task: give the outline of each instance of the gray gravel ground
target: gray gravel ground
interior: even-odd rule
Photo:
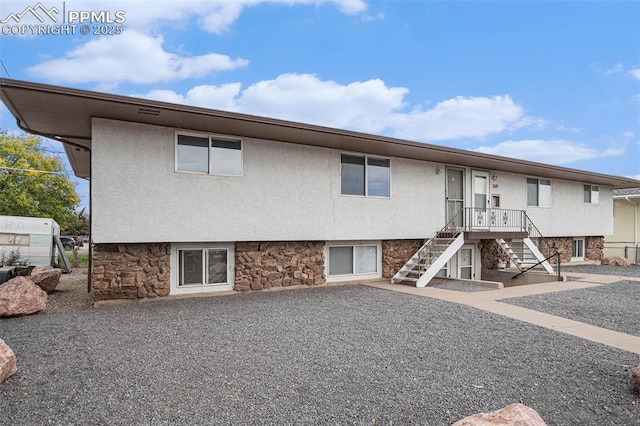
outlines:
[[[573,272],[595,274],[609,275],[629,277],[636,277],[640,278],[640,265],[631,265],[627,267],[623,267],[606,265],[569,265],[561,264],[561,273]]]
[[[622,281],[614,283],[589,288],[514,298],[502,299],[503,302],[547,313],[636,336],[640,336],[640,288],[640,281]]]
[[[640,417],[640,398],[631,392],[629,383],[630,369],[640,362],[637,355],[461,305],[362,286],[337,286],[285,291],[266,291],[228,296],[158,301],[4,319],[0,320],[0,335],[18,355],[19,372],[0,386],[0,423],[4,425],[61,424],[397,424],[447,425],[472,413],[494,410],[519,400],[537,410],[549,425],[635,425]]]

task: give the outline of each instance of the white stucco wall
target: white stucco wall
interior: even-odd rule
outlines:
[[[323,148],[254,139],[243,139],[243,177],[215,176],[175,172],[175,129],[101,119],[93,119],[92,155],[92,238],[95,243],[136,242],[205,242],[325,240],[376,240],[430,237],[445,224],[445,165],[391,157],[391,198],[372,198],[341,195],[340,151]],[[593,205],[583,203],[583,183],[552,180],[552,208],[526,207],[526,176],[489,171],[491,194],[500,194],[501,208],[521,210],[525,209],[544,236],[575,236],[606,235],[612,232],[612,190],[600,186],[600,203]],[[468,207],[472,196],[471,169],[467,168],[465,190]]]
[[[537,178],[548,179],[542,176],[521,175],[498,172],[492,172],[492,194],[500,194],[501,207],[507,209],[525,209],[528,215],[542,234],[546,237],[575,236],[605,236],[613,233],[613,198],[612,187],[599,186],[599,202],[595,204],[584,203],[583,182],[579,182],[551,179],[551,208],[527,206],[527,178]]]
[[[391,158],[391,199],[341,196],[340,167],[340,151],[264,140],[243,139],[243,177],[201,175],[175,172],[175,129],[100,119],[93,119],[92,176],[92,238],[95,243],[126,242],[275,241],[300,240],[372,240],[410,238],[422,238],[435,232],[444,224],[444,173],[436,174],[435,164],[396,158]]]

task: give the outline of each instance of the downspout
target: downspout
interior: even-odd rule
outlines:
[[[634,205],[634,245],[637,249],[638,245],[638,204],[630,200],[629,196],[624,196],[625,200],[630,203]]]

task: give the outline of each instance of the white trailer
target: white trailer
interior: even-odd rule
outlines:
[[[56,236],[59,241],[60,227],[52,218],[17,217],[13,216],[0,216],[0,257],[8,258],[13,251],[19,250],[20,257],[20,261],[27,262],[31,265],[40,266],[56,266],[59,250],[56,244]]]

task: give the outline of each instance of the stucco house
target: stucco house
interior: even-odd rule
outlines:
[[[605,235],[605,244],[604,255],[607,257],[625,257],[629,262],[637,264],[640,263],[640,244],[639,240],[640,220],[639,214],[640,204],[640,188],[628,188],[626,189],[615,189],[613,192],[613,221],[614,225],[613,230],[613,235]]]
[[[640,186],[636,180],[445,147],[274,119],[20,81],[5,79],[0,80],[0,96],[24,131],[62,141],[76,176],[91,180],[91,284],[94,300],[150,297],[227,290],[243,290],[347,280],[386,279],[423,286],[435,275],[481,280],[483,270],[494,268],[499,260],[508,260],[520,269],[543,260],[560,249],[563,259],[601,259],[604,236],[613,233],[613,190]],[[551,274],[554,266],[546,261],[541,264]]]

